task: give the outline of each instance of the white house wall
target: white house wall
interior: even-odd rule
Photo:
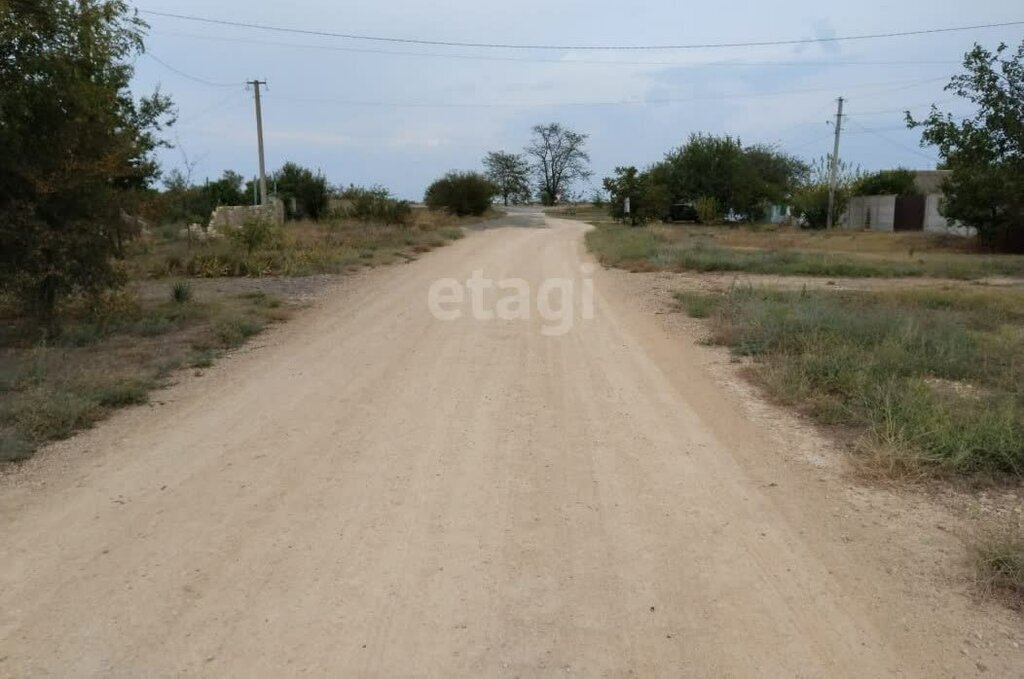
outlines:
[[[896,199],[895,195],[883,196],[856,196],[851,199],[841,225],[846,228],[857,229],[869,229],[883,231],[894,231],[894,223]],[[965,236],[974,236],[977,230],[955,222],[951,225],[939,211],[942,194],[934,193],[926,196],[923,231]]]
[[[896,195],[888,196],[856,196],[850,200],[843,226],[846,228],[857,229],[871,228],[872,230],[889,231],[894,230],[894,220]]]
[[[964,225],[955,221],[951,224],[939,211],[940,203],[942,198],[941,194],[930,194],[926,196],[925,219],[924,230],[930,232],[951,234],[965,236],[972,236],[976,234],[976,229]]]

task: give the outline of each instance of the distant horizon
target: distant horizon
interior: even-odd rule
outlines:
[[[565,50],[523,51],[382,44],[323,36],[283,35],[249,28],[217,26],[143,14],[150,28],[132,87],[137,97],[160,86],[177,104],[180,120],[165,137],[177,147],[159,152],[164,173],[193,163],[193,181],[213,180],[229,169],[250,178],[258,173],[252,95],[242,83],[255,77],[268,82],[263,107],[268,172],[289,161],[323,172],[332,185],[383,185],[402,198],[419,201],[428,183],[450,170],[480,170],[482,157],[490,150],[521,151],[534,124],[556,121],[588,135],[594,179],[574,188],[586,198],[617,165],[651,165],[695,132],[732,135],[747,144],[771,144],[808,161],[831,153],[836,97],[847,99],[840,158],[866,171],[902,167],[917,170],[936,169],[937,150],[919,147],[920,131],[905,128],[902,110],[925,116],[931,103],[959,115],[971,109],[942,88],[961,70],[962,57],[976,42],[988,48],[1021,42],[1020,26],[868,40],[757,47],[629,52]],[[1010,3],[985,0],[965,8],[912,2],[889,6],[824,7],[801,0],[776,6],[678,8],[661,0],[636,8],[574,0],[554,6],[529,0],[512,7],[458,1],[343,7],[321,0],[258,8],[228,0],[213,6],[193,0],[182,0],[170,7],[147,1],[140,9],[296,28],[433,40],[545,44],[676,44],[824,38],[1015,21]]]

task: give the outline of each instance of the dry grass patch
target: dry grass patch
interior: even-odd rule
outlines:
[[[1017,610],[1024,612],[1024,527],[1018,526],[984,537],[973,546],[972,553],[977,588],[982,595],[998,597]]]
[[[652,223],[646,226],[630,228],[592,210],[581,208],[576,215],[559,215],[586,221],[597,227],[586,235],[587,245],[603,265],[635,271],[735,271],[779,275],[837,277],[931,277],[971,280],[992,277],[1024,277],[1024,256],[987,254],[977,251],[973,240],[938,234],[914,233],[891,233],[847,230],[815,231],[771,225],[710,226]]]
[[[180,282],[168,286],[165,298],[144,300],[126,290],[111,294],[104,303],[77,300],[63,310],[64,323],[60,335],[46,342],[40,341],[38,331],[30,322],[5,313],[0,340],[0,461],[15,461],[29,457],[41,444],[66,437],[99,421],[119,407],[146,403],[152,390],[167,384],[175,371],[186,366],[206,366],[226,350],[237,347],[271,323],[286,319],[290,311],[279,298],[260,293],[207,295],[195,300]]]
[[[778,400],[796,406],[824,424],[841,425],[859,433],[860,462],[885,475],[912,474],[1024,478],[1024,293],[1013,291],[935,289],[905,290],[888,293],[810,291],[792,292],[749,288],[736,288],[724,295],[680,294],[677,299],[690,315],[710,318],[713,342],[731,347],[735,354],[754,359],[750,374]]]
[[[326,219],[319,222],[290,222],[279,228],[259,228],[243,229],[227,237],[201,242],[190,242],[174,230],[166,230],[153,237],[135,242],[128,263],[133,278],[161,278],[171,276],[183,276],[205,278],[231,277],[296,276],[338,273],[369,266],[378,266],[406,260],[464,236],[461,226],[500,216],[497,212],[470,220],[419,208],[413,210],[408,224],[377,224],[348,219]]]

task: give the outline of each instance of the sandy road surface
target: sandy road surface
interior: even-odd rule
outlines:
[[[8,676],[425,676],[947,676],[1011,674],[1018,656],[996,653],[981,666],[960,649],[963,626],[982,620],[952,597],[922,602],[884,574],[867,550],[850,550],[824,538],[834,503],[824,485],[800,473],[775,487],[764,476],[780,470],[777,454],[788,443],[751,420],[695,360],[693,344],[670,339],[598,271],[595,316],[561,337],[545,336],[535,309],[530,320],[436,320],[427,309],[427,288],[438,278],[466,279],[476,268],[493,278],[520,276],[536,289],[549,276],[581,280],[583,225],[518,212],[502,223],[412,263],[344,281],[312,312],[271,334],[264,343],[169,391],[163,406],[130,410],[49,453],[57,462],[0,485],[0,674]]]

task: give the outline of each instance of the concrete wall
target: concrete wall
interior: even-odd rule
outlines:
[[[221,206],[215,209],[212,214],[207,228],[219,231],[239,228],[244,224],[251,221],[266,221],[279,226],[284,223],[285,214],[283,202],[277,199],[272,199],[268,204],[257,206]]]
[[[844,228],[859,229],[871,228],[872,230],[893,231],[896,195],[888,196],[856,196],[851,199],[841,224]],[[924,231],[964,236],[972,236],[976,234],[976,230],[956,222],[950,224],[939,212],[941,194],[933,193],[925,197]]]
[[[870,228],[874,230],[893,231],[896,196],[856,196],[850,200],[845,217],[840,223],[844,228],[859,229]]]
[[[976,235],[976,229],[964,225],[955,221],[951,223],[943,216],[940,213],[939,209],[942,196],[938,193],[926,195],[925,219],[924,230],[930,232],[951,234],[965,236],[972,236]]]

